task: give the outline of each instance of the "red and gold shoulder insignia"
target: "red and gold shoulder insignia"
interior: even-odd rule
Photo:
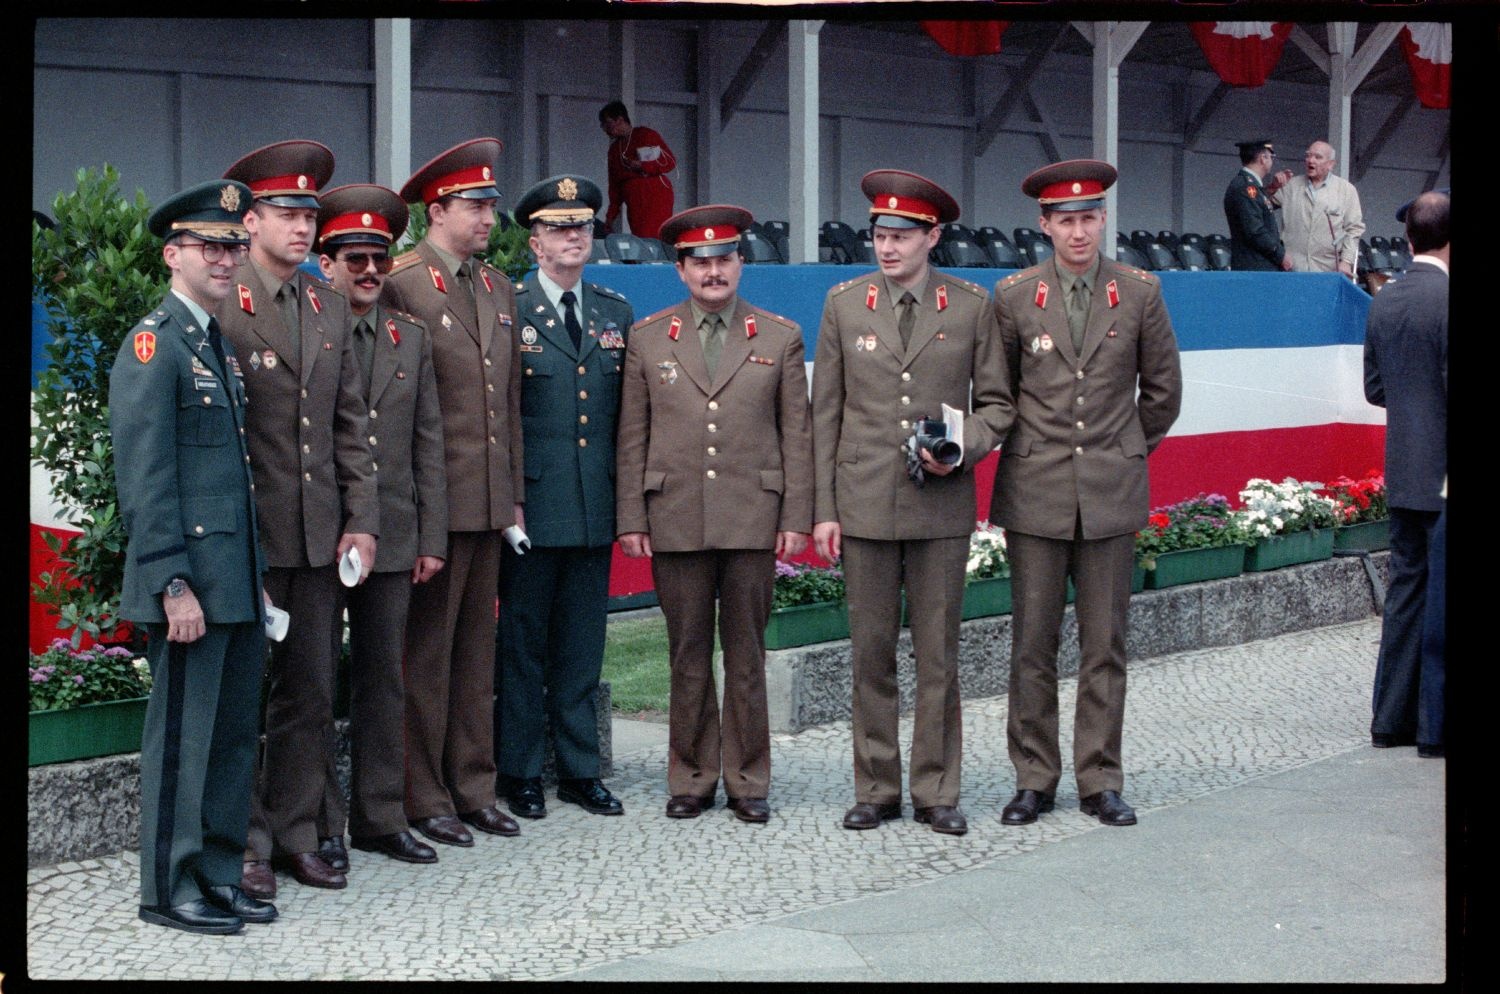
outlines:
[[[1048,286],[1045,281],[1039,281],[1037,287],[1035,297],[1035,306],[1041,309],[1045,309],[1048,296]]]
[[[936,290],[937,308],[939,312],[946,310],[949,305],[948,296],[948,289],[946,284],[940,284]]]
[[[156,333],[148,331],[141,331],[136,334],[134,340],[134,352],[139,361],[143,364],[148,363],[156,353]]]
[[[436,267],[429,265],[428,267],[431,279],[434,286],[439,292],[446,294],[446,287],[445,282],[441,273]]]
[[[680,332],[683,322],[680,316],[674,316],[671,321],[668,333],[669,339],[675,342],[679,339]]]
[[[750,339],[755,337],[757,333],[755,319],[755,315],[751,314],[747,314],[744,320],[746,334],[746,338]]]
[[[1109,307],[1114,308],[1118,307],[1120,301],[1119,288],[1116,280],[1110,280],[1105,286]]]
[[[307,286],[306,293],[316,315],[320,314],[322,309],[322,305],[312,286]]]
[[[388,318],[386,325],[387,331],[392,343],[393,347],[399,347],[400,341],[400,337],[395,320]]]

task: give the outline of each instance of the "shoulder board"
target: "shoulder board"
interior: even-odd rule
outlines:
[[[758,318],[765,319],[778,324],[788,329],[796,331],[800,333],[800,326],[788,318],[764,310],[757,307],[752,306],[751,310]]]
[[[674,304],[644,318],[637,320],[632,330],[642,328],[652,323],[667,318],[678,306]]]
[[[988,292],[985,288],[963,279],[955,277],[950,274],[943,274],[945,282],[950,286],[960,289],[966,290],[973,295],[981,298],[988,296]]]
[[[587,285],[591,291],[603,296],[628,304],[629,302],[622,294],[609,288],[597,284],[589,283]]]
[[[422,261],[421,257],[416,251],[409,251],[396,259],[392,267],[391,273],[394,274],[412,266]]]
[[[498,286],[503,284],[510,287],[514,290],[519,288],[519,282],[512,282],[505,273],[487,262],[480,260],[482,270],[490,274],[492,281]]]
[[[1004,290],[1023,282],[1040,277],[1040,267],[1032,267],[1027,269],[1016,272],[1002,280],[998,285],[997,289]]]
[[[307,274],[307,282],[317,290],[327,290],[339,292],[333,285],[320,277]]]
[[[878,272],[867,273],[834,286],[829,292],[831,296],[838,295],[856,286],[865,285],[880,275]]]
[[[386,316],[395,318],[409,324],[425,328],[425,323],[420,319],[406,312],[387,307],[382,307],[381,312]]]
[[[164,308],[157,308],[140,319],[131,331],[131,335],[140,331],[158,331],[173,324],[174,320],[172,315]]]
[[[1135,279],[1140,282],[1150,285],[1159,285],[1160,281],[1159,277],[1151,273],[1132,267],[1124,265],[1117,265],[1117,270],[1120,275],[1127,276]]]

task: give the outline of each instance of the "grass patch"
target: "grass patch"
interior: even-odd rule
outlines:
[[[670,676],[667,633],[664,618],[656,617],[613,622],[607,625],[602,676],[610,685],[612,708],[617,711],[667,711]]]

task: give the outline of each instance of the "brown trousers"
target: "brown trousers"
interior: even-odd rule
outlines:
[[[769,550],[712,550],[653,554],[652,576],[668,630],[670,671],[668,788],[672,796],[712,797],[722,772],[726,794],[733,799],[766,799],[770,777],[770,745],[765,673],[764,630],[769,616],[774,575],[774,553]],[[722,715],[717,702],[712,668],[716,597],[725,682]]]
[[[412,820],[473,812],[494,805],[496,773],[493,750],[494,665],[498,577],[502,537],[499,531],[449,532],[446,566],[427,582],[413,588],[406,630],[404,671],[406,734],[406,816]]]
[[[333,635],[340,597],[336,565],[314,568],[270,568],[264,578],[264,589],[275,605],[291,612],[287,636],[281,643],[270,642],[269,689],[265,712],[265,748],[256,770],[256,789],[252,795],[247,848],[248,858],[270,859],[274,852],[292,854],[316,851],[318,844],[317,816],[322,802],[330,759],[334,676]]]
[[[901,591],[905,586],[916,665],[916,702],[911,753],[910,792],[914,807],[957,806],[960,792],[962,739],[961,705],[958,678],[958,649],[968,537],[897,541],[843,537],[843,560],[853,653],[853,741],[856,802],[881,804],[900,803],[902,772],[898,733],[900,705],[897,678],[896,647],[900,627]]]
[[[1012,564],[1013,633],[1009,696],[1008,741],[1010,758],[1016,770],[1016,787],[1054,794],[1061,776],[1061,763],[1058,730],[1057,658],[1068,576],[1072,576],[1077,591],[1075,605],[1081,654],[1074,726],[1074,770],[1080,797],[1123,788],[1121,744],[1126,686],[1126,626],[1134,557],[1134,535],[1127,534],[1096,540],[1083,540],[1080,529],[1070,542],[1007,531],[1008,556]]]

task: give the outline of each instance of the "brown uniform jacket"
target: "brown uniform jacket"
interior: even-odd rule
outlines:
[[[376,482],[368,443],[359,369],[352,347],[348,302],[337,290],[299,270],[292,279],[298,291],[301,347],[295,355],[276,300],[272,299],[249,260],[235,269],[235,290],[219,306],[217,316],[223,334],[233,343],[247,392],[246,427],[255,482],[255,499],[260,536],[268,566],[281,568],[320,567],[333,563],[341,533],[380,533]]]
[[[1016,411],[1015,423],[1004,442],[992,500],[991,520],[1009,529],[1045,538],[1072,539],[1079,515],[1086,540],[1131,533],[1145,526],[1149,510],[1147,455],[1160,443],[1179,414],[1183,387],[1177,346],[1157,277],[1104,258],[1094,285],[1081,356],[1074,353],[1055,259],[1015,274],[996,284],[994,306],[1009,366]]]
[[[845,534],[865,539],[906,540],[967,536],[976,522],[973,466],[995,447],[1013,419],[1006,372],[987,292],[975,285],[932,269],[922,298],[909,349],[904,351],[883,275],[877,271],[832,288],[825,300],[813,374],[813,409],[816,476],[815,521],[838,521]],[[969,413],[972,383],[972,411],[964,417],[964,468],[946,477],[928,476],[923,489],[907,479],[905,445],[917,417],[941,419],[943,403]]]
[[[810,532],[812,517],[811,439],[803,340],[798,325],[739,300],[727,322],[726,337],[713,382],[709,378],[690,304],[686,301],[636,323],[627,346],[617,442],[617,534],[648,531],[654,551],[679,552],[718,549],[773,549],[778,531]],[[670,334],[679,320],[677,339]]]
[[[377,475],[382,532],[377,561],[380,572],[411,570],[418,555],[447,557],[448,509],[446,490],[442,422],[429,333],[423,324],[409,315],[377,306],[367,314],[376,333],[368,405],[371,417],[368,423],[369,441]]]
[[[412,314],[424,322],[429,332],[442,416],[450,532],[501,530],[514,523],[514,504],[524,502],[523,448],[520,409],[520,360],[514,322],[514,291],[506,276],[487,264],[476,265],[473,299],[465,299],[460,282],[425,239],[396,262],[382,292],[381,304]]]

